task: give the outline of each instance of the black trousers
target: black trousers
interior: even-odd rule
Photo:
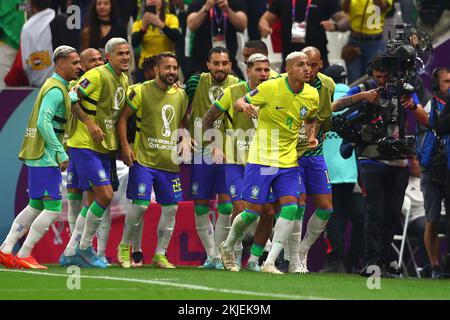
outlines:
[[[397,259],[391,245],[396,228],[400,220],[402,207],[409,176],[409,171],[407,167],[396,167],[392,166],[363,163],[360,167],[360,173],[363,185],[367,193],[366,199],[367,203],[367,208],[364,225],[364,237],[365,247],[364,262],[367,264],[385,264]]]
[[[341,184],[332,184],[333,209],[333,213],[326,227],[325,237],[328,245],[327,256],[330,260],[339,260],[343,262],[350,271],[358,260],[362,257],[364,249],[364,217],[366,209],[365,197],[361,194],[353,192],[354,187],[354,183],[343,183]],[[352,223],[350,248],[345,259],[344,240],[345,229],[349,220]]]

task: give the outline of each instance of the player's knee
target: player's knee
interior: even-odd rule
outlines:
[[[317,217],[321,219],[322,220],[329,220],[332,214],[333,210],[333,208],[328,208],[330,209],[316,209],[315,213]]]
[[[225,202],[223,203],[219,203],[217,208],[219,213],[225,215],[230,215],[233,211],[233,205],[229,202]]]
[[[202,216],[208,214],[209,212],[210,211],[208,206],[206,205],[195,205],[195,215],[198,216]]]
[[[285,219],[288,220],[293,221],[295,218],[298,208],[297,204],[286,204],[281,206],[281,210],[280,217]]]
[[[106,207],[110,204],[113,198],[113,192],[112,188],[104,188],[98,195],[96,201],[103,206]]]

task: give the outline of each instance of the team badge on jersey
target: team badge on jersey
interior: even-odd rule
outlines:
[[[192,185],[192,192],[193,194],[197,194],[198,192],[199,186],[197,182],[193,182]]]
[[[258,88],[255,88],[254,90],[249,93],[251,97],[252,97],[259,93],[259,92]]]
[[[84,79],[80,82],[80,86],[85,89],[89,86],[91,82],[86,78]]]
[[[129,101],[132,101],[136,95],[135,89],[134,91],[133,89],[130,93],[128,99],[129,97]]]
[[[67,183],[70,184],[72,183],[73,175],[72,171],[71,173],[70,171],[67,175]]]
[[[235,185],[231,185],[230,188],[230,195],[233,197],[237,196],[236,195],[236,189]]]
[[[100,181],[105,181],[107,180],[107,176],[105,171],[104,169],[100,169],[98,172],[99,178],[102,180]]]
[[[308,110],[304,105],[302,108],[301,106],[300,113],[300,117],[302,120],[305,119],[306,116],[308,112]]]
[[[138,186],[139,197],[140,196],[145,195],[146,189],[146,185],[144,183],[140,183]]]
[[[251,194],[252,192],[252,197],[253,199],[257,199],[259,195],[260,189],[258,186],[253,186],[252,189]]]

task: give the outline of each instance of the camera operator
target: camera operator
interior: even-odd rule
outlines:
[[[369,75],[373,78],[364,85],[352,87],[346,96],[333,103],[333,110],[338,111],[360,102],[371,108],[373,114],[369,125],[379,131],[371,134],[377,138],[372,141],[364,137],[356,142],[356,148],[363,187],[366,191],[367,209],[365,216],[365,252],[363,258],[365,265],[360,274],[367,277],[371,275],[366,268],[371,265],[379,265],[383,277],[397,277],[400,273],[396,264],[390,263],[396,261],[391,245],[396,227],[400,219],[402,206],[409,175],[407,158],[412,154],[411,140],[403,139],[402,133],[405,129],[405,124],[401,119],[406,119],[405,110],[410,110],[418,121],[424,125],[428,125],[428,118],[415,93],[409,93],[402,89],[401,104],[403,108],[397,108],[399,91],[388,89],[392,84],[391,79],[396,78],[395,72],[385,63],[390,57],[384,54],[376,54],[369,63]]]
[[[448,174],[449,165],[448,160],[450,156],[449,143],[449,132],[442,132],[437,126],[443,122],[444,108],[448,109],[445,99],[449,98],[450,82],[450,68],[442,67],[433,70],[432,75],[432,84],[433,96],[425,107],[425,111],[429,114],[429,126],[426,131],[419,135],[419,140],[417,146],[417,152],[420,165],[422,170],[421,187],[423,193],[426,222],[424,237],[424,242],[431,266],[431,272],[432,278],[443,278],[450,270],[443,270],[439,262],[439,254],[440,244],[438,236],[441,216],[441,205],[443,198],[445,202],[447,221],[450,210],[450,198]]]

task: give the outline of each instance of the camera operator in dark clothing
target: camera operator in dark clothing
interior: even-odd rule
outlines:
[[[450,263],[446,262],[441,266],[439,262],[440,241],[438,236],[441,216],[441,207],[442,201],[444,198],[447,223],[447,234],[449,227],[450,219],[448,219],[450,211],[450,185],[449,181],[450,157],[450,129],[448,121],[446,119],[449,107],[448,100],[450,96],[450,68],[442,67],[435,69],[432,73],[432,84],[433,96],[425,107],[426,112],[429,114],[429,129],[419,135],[417,152],[422,171],[421,188],[423,193],[426,221],[424,240],[425,245],[431,266],[431,276],[436,279],[450,277]],[[450,255],[447,254],[446,261]]]
[[[362,184],[366,192],[367,209],[365,217],[365,252],[363,258],[365,265],[360,274],[367,277],[371,275],[366,269],[372,265],[379,265],[383,277],[396,277],[400,274],[397,266],[390,263],[396,260],[391,245],[396,227],[400,221],[401,211],[409,176],[407,158],[413,155],[413,144],[411,138],[404,136],[406,114],[406,110],[410,110],[418,121],[424,125],[428,125],[428,118],[415,93],[411,93],[406,90],[407,86],[394,81],[398,75],[391,67],[389,61],[392,57],[384,54],[378,54],[370,61],[369,74],[373,79],[365,85],[352,87],[346,96],[333,103],[333,110],[338,111],[358,103],[360,105],[356,111],[351,111],[355,117],[363,117],[365,122],[359,126],[359,139],[350,142],[355,142]],[[345,133],[340,130],[335,130],[347,140]]]

